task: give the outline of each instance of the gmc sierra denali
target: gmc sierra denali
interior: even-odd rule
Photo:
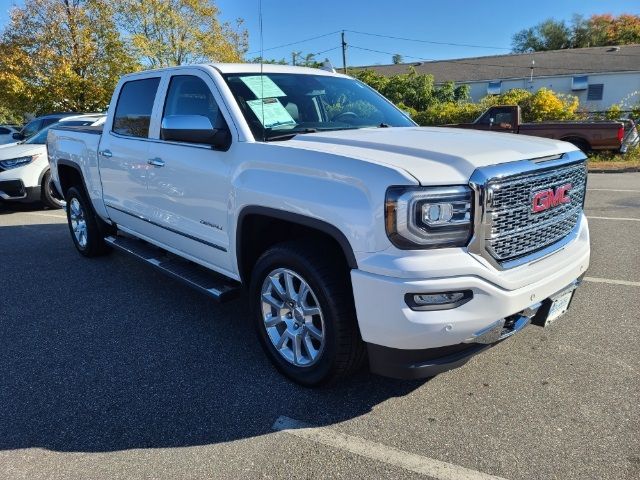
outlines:
[[[590,261],[589,233],[583,210],[587,174],[584,154],[570,143],[525,136],[447,128],[419,128],[400,110],[368,86],[345,75],[320,70],[286,66],[238,64],[211,64],[147,71],[126,76],[117,84],[104,127],[53,127],[48,136],[48,151],[55,188],[65,197],[70,235],[79,253],[90,258],[118,248],[222,302],[245,291],[252,310],[251,325],[268,357],[283,374],[304,385],[316,385],[351,373],[367,360],[373,373],[403,378],[429,377],[462,365],[473,355],[521,331],[529,323],[549,325],[566,311]]]

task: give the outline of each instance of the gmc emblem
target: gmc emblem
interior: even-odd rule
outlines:
[[[535,193],[532,202],[532,211],[535,213],[541,212],[565,203],[571,203],[571,198],[567,194],[572,187],[571,183],[557,187],[554,192],[552,188],[544,190]]]

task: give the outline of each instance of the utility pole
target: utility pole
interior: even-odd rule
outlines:
[[[347,75],[347,71],[346,52],[347,44],[345,41],[345,33],[346,32],[342,31],[341,36],[342,55],[343,63],[343,73]]]
[[[295,66],[296,66],[296,62],[297,52],[293,51],[295,52],[292,52],[292,65]]]

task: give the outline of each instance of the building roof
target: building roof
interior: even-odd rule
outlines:
[[[528,77],[531,73],[532,60],[534,62],[534,77],[634,71],[640,71],[640,44],[615,47],[599,47],[557,50],[520,54],[513,54],[435,61],[430,61],[385,65],[376,65],[357,67],[359,69],[370,69],[386,76],[407,73],[412,65],[418,73],[433,75],[436,83],[448,81],[465,82],[499,80]]]

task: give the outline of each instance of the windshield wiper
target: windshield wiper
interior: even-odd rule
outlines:
[[[292,138],[299,134],[316,133],[318,129],[310,128],[305,128],[307,129],[299,130],[295,131],[284,134],[266,137],[264,141],[270,141],[287,140]]]

